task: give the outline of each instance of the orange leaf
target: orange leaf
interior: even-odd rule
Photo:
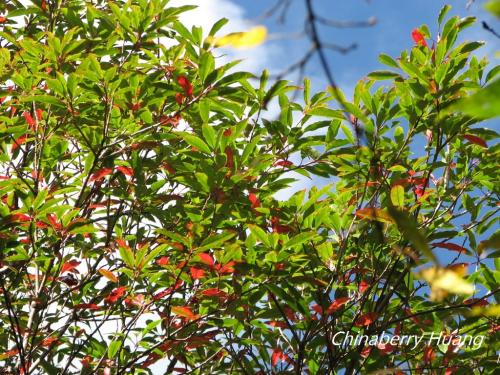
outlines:
[[[355,322],[354,325],[358,327],[367,326],[371,324],[377,319],[378,315],[376,312],[370,312],[360,316]]]
[[[73,272],[74,270],[81,262],[76,260],[71,260],[66,262],[65,262],[61,268],[61,274],[65,272]]]
[[[196,320],[200,318],[200,315],[196,314],[194,314],[190,308],[186,306],[175,306],[171,308],[172,313],[173,313],[189,320]]]
[[[156,260],[156,264],[160,266],[165,266],[169,264],[169,257],[165,256],[163,256]]]
[[[119,281],[117,277],[116,277],[112,271],[107,270],[103,268],[100,268],[98,271],[100,274],[108,279],[113,282],[116,283]]]
[[[234,273],[235,271],[234,267],[236,263],[237,262],[231,261],[221,266],[222,265],[218,264],[216,265],[216,269],[219,274],[227,274]]]
[[[18,350],[17,349],[13,349],[8,351],[1,354],[0,355],[0,360],[3,360],[14,356],[18,354]]]
[[[103,300],[109,304],[115,303],[124,295],[126,291],[126,287],[121,286],[113,290],[105,299]]]
[[[132,168],[124,166],[119,166],[115,168],[124,175],[126,176],[130,176],[130,177],[134,176],[134,173]]]
[[[90,177],[89,181],[98,181],[109,175],[113,172],[113,169],[111,168],[103,168],[95,173]]]
[[[45,347],[48,347],[53,343],[58,341],[58,338],[52,336],[45,339],[41,342],[41,345]]]
[[[11,151],[13,152],[21,145],[25,143],[26,143],[27,137],[26,135],[22,135],[13,142],[11,147]]]
[[[430,346],[424,347],[423,360],[425,363],[429,363],[433,361],[436,356],[434,351],[432,347]]]
[[[207,265],[212,267],[214,264],[215,263],[213,258],[210,254],[206,253],[200,253],[198,254],[197,254],[201,261],[202,262]]]
[[[190,271],[191,275],[194,280],[198,280],[204,277],[205,274],[204,270],[193,267],[190,267]]]
[[[340,297],[342,298],[338,298],[332,302],[326,311],[327,316],[328,315],[339,310],[340,309],[349,301],[349,297]]]

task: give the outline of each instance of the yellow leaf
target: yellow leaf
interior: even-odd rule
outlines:
[[[266,40],[267,36],[267,28],[264,26],[257,26],[245,32],[239,32],[231,33],[222,37],[212,38],[214,45],[218,47],[225,46],[231,46],[235,48],[240,48],[253,47],[262,44]]]
[[[500,317],[500,305],[496,304],[488,307],[474,307],[472,310],[471,315],[474,316]]]
[[[113,272],[110,271],[103,268],[102,268],[97,271],[101,274],[101,275],[105,277],[111,281],[116,283],[119,281],[117,277],[115,276]]]
[[[381,222],[390,223],[394,223],[394,219],[391,217],[387,211],[377,208],[364,208],[356,211],[355,214],[358,218],[365,219],[373,220]]]
[[[474,286],[462,278],[462,272],[451,269],[432,267],[420,271],[420,276],[429,283],[431,290],[431,299],[439,301],[448,295],[448,293],[457,294],[462,294],[466,295],[474,293]]]

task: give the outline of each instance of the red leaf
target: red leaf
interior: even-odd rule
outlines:
[[[317,304],[311,306],[312,310],[314,310],[317,314],[321,315],[323,314],[323,310],[321,306]]]
[[[153,296],[153,300],[156,301],[166,296],[171,294],[175,291],[181,286],[183,285],[183,281],[182,280],[178,280],[176,284],[173,286],[166,289],[165,290],[158,293]]]
[[[340,309],[349,301],[349,297],[340,297],[342,298],[338,298],[332,302],[326,311],[327,316],[328,315],[339,310]]]
[[[125,166],[119,166],[115,168],[124,175],[126,176],[130,176],[130,177],[134,176],[134,173],[132,168]]]
[[[377,346],[378,350],[379,349],[382,354],[386,355],[394,351],[395,347],[392,345],[388,343],[379,343]]]
[[[250,193],[248,197],[251,203],[251,207],[255,209],[256,208],[260,207],[261,204],[259,199],[258,198],[254,193]]]
[[[176,79],[179,84],[184,90],[186,96],[190,98],[192,97],[193,93],[193,88],[191,84],[188,79],[184,76],[180,76]]]
[[[278,349],[274,349],[273,354],[272,352],[271,360],[272,366],[276,366],[279,362],[280,361],[284,361],[289,362],[290,360],[290,358],[281,351],[283,350]]]
[[[201,292],[202,295],[207,296],[212,296],[223,297],[227,296],[227,293],[217,288],[210,288]]]
[[[197,255],[203,263],[207,265],[212,267],[215,263],[214,259],[213,258],[210,254],[206,253],[198,253]]]
[[[457,371],[458,369],[458,367],[450,367],[445,370],[445,375],[451,375]]]
[[[425,363],[429,363],[433,361],[435,358],[435,353],[432,347],[430,346],[424,347],[423,360]]]
[[[481,138],[477,136],[470,134],[464,134],[466,135],[462,136],[470,142],[477,145],[481,146],[485,148],[488,148],[488,146],[486,142]]]
[[[364,358],[366,358],[370,355],[372,348],[373,347],[367,346],[361,351],[360,355]]]
[[[234,167],[234,153],[232,148],[228,146],[225,148],[226,160],[227,158],[226,164],[225,166],[231,169]]]
[[[182,118],[180,114],[175,114],[177,115],[171,116],[162,115],[160,118],[160,125],[165,126],[169,125],[174,127],[178,127],[177,126]]]
[[[462,302],[466,305],[469,305],[466,307],[481,306],[481,307],[489,305],[489,303],[487,300],[480,298],[471,298],[473,299],[468,299]]]
[[[42,339],[41,345],[45,347],[48,347],[53,343],[58,341],[58,338],[56,337],[49,337],[43,340]]]
[[[163,256],[156,260],[156,264],[160,266],[165,266],[169,264],[169,257],[165,256]]]
[[[36,131],[37,124],[36,123],[36,122],[28,111],[24,111],[23,114],[24,117],[27,123],[31,129],[31,130]]]
[[[273,216],[271,219],[271,225],[273,232],[278,233],[288,233],[292,231],[292,229],[291,227],[286,225],[282,225],[279,223],[280,221],[279,217]]]
[[[99,310],[100,308],[97,304],[89,303],[81,303],[83,304],[78,304],[73,306],[73,309],[84,309],[95,310]]]
[[[57,217],[53,214],[51,213],[47,215],[48,222],[49,221],[54,229],[58,230],[62,229],[62,225],[57,221]]]
[[[452,251],[461,252],[467,252],[467,249],[463,247],[456,244],[444,242],[439,242],[435,243],[430,244],[434,247],[444,248]]]
[[[25,143],[27,139],[27,135],[22,135],[12,143],[11,151],[13,152],[21,145]]]
[[[369,284],[364,280],[362,280],[359,285],[358,291],[360,292],[358,293],[364,293],[364,292],[369,286]]]
[[[47,11],[47,7],[46,0],[42,0],[41,3],[41,8],[44,12]]]
[[[124,239],[118,238],[120,239],[116,239],[115,242],[121,247],[126,248],[130,248],[127,243]]]
[[[25,214],[18,213],[10,215],[10,219],[11,221],[24,222],[29,222],[31,221],[31,217]]]
[[[138,294],[136,295],[127,297],[124,301],[126,305],[127,305],[130,307],[142,307],[144,304],[144,295],[142,294]]]
[[[137,103],[129,104],[129,108],[133,111],[138,111],[142,106],[141,102],[135,102]]]
[[[109,175],[113,172],[113,169],[111,168],[104,168],[96,172],[91,176],[89,181],[98,181]]]
[[[217,264],[216,269],[219,274],[230,274],[235,272],[234,265],[237,264],[233,261],[231,261],[221,266],[220,264]]]
[[[161,166],[161,168],[166,170],[169,174],[173,174],[175,173],[175,169],[171,167],[168,163],[163,163]]]
[[[371,324],[377,319],[378,315],[376,312],[370,312],[360,316],[355,322],[354,325],[358,327],[367,326]]]
[[[275,161],[274,166],[276,166],[289,167],[293,165],[293,162],[286,160],[280,160],[276,162]]]
[[[123,286],[116,288],[103,300],[109,304],[115,303],[124,295],[126,291],[126,287]]]
[[[73,272],[77,266],[81,264],[81,262],[76,260],[71,260],[64,263],[61,268],[61,272],[59,273],[63,274],[65,272]]]
[[[12,357],[18,354],[18,350],[17,349],[13,349],[8,351],[1,354],[0,353],[0,358],[4,359]]]
[[[191,275],[194,280],[198,280],[204,277],[205,273],[204,270],[198,268],[192,267],[190,267],[190,271]]]
[[[418,29],[413,29],[412,32],[412,37],[415,42],[417,45],[427,47],[427,44],[423,35]]]
[[[3,23],[7,22],[7,18],[3,16],[0,16],[0,24]]]
[[[176,93],[175,95],[175,99],[178,104],[180,105],[182,104],[184,100],[184,96],[180,93]]]

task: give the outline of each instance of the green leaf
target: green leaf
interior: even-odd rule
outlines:
[[[380,54],[379,57],[379,61],[384,64],[391,67],[399,69],[399,65],[398,64],[393,58],[388,55],[384,54]]]
[[[317,236],[317,233],[313,231],[309,232],[300,233],[293,237],[283,244],[283,250],[288,249],[297,246],[301,245],[306,242],[311,240]]]
[[[399,77],[401,77],[399,74],[391,71],[375,71],[368,74],[368,77],[375,80],[380,80],[391,79]]]
[[[400,185],[395,185],[395,186],[391,188],[390,196],[393,205],[400,208],[404,207],[404,203],[405,193],[404,187]]]
[[[451,5],[445,4],[441,9],[438,16],[438,24],[441,25],[444,18],[451,8],[452,8]]]
[[[193,147],[197,148],[198,150],[207,154],[211,154],[211,151],[208,145],[201,139],[194,135],[187,133],[183,132],[179,132],[175,134],[177,134],[181,136],[187,143]]]
[[[208,145],[213,149],[215,149],[216,143],[216,133],[213,127],[209,125],[205,122],[202,126],[202,130],[203,136]]]
[[[210,249],[214,249],[219,248],[225,243],[232,238],[236,236],[236,232],[226,232],[228,233],[223,233],[212,235],[208,237],[205,239],[197,250],[197,251],[202,252]]]
[[[117,354],[120,349],[121,345],[121,340],[114,340],[110,342],[108,346],[108,358],[111,359],[115,359],[116,354]]]
[[[430,249],[427,242],[426,238],[422,232],[418,228],[415,219],[411,217],[405,212],[398,209],[391,205],[388,208],[389,213],[396,223],[399,230],[403,235],[405,239],[409,241],[413,245],[416,250],[420,252],[431,260],[435,263],[438,263],[437,259]]]
[[[267,247],[271,247],[271,242],[270,244],[269,236],[263,229],[256,225],[250,224],[249,223],[248,227],[253,235],[261,242]]]
[[[134,254],[130,248],[129,247],[125,247],[119,246],[119,253],[122,259],[129,268],[134,269],[135,265],[135,258]]]
[[[460,111],[468,115],[482,119],[488,119],[500,116],[500,79],[498,79],[487,86],[481,89],[472,95],[465,98],[459,101],[447,109],[445,113],[451,113],[456,111]]]

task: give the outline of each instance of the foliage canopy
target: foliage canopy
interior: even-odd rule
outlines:
[[[446,17],[446,7],[439,16],[440,35],[433,41],[426,25],[414,30],[415,45],[397,58],[382,54],[380,61],[388,67],[357,82],[351,102],[337,88],[311,95],[308,80],[300,88],[283,81],[269,83],[266,71],[259,80],[250,73],[235,71],[236,62],[220,64],[214,54],[214,38],[226,21],[221,19],[206,35],[198,26],[188,30],[177,18],[191,6],[173,8],[167,0],[105,1],[34,1],[27,7],[14,0],[0,4],[0,145],[0,364],[6,372],[30,374],[148,374],[154,363],[165,363],[163,372],[215,373],[366,373],[387,368],[396,373],[416,372],[469,374],[471,368],[494,373],[498,343],[499,237],[493,230],[498,220],[498,134],[480,122],[498,115],[499,69],[472,54],[482,42],[456,42],[460,32],[474,22],[473,18]],[[418,335],[425,331],[486,336],[480,348],[452,345],[390,346],[334,346],[333,336],[340,331],[376,335],[381,333]],[[331,184],[298,191],[285,201],[274,198],[299,176],[331,178]],[[302,103],[292,102],[286,93],[303,90]],[[278,102],[278,117],[266,110],[273,102]]]

